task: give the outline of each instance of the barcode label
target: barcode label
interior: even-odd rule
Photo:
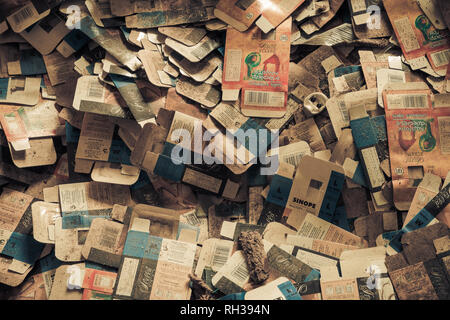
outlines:
[[[387,94],[387,100],[388,104],[387,105],[388,109],[393,109],[391,110],[398,109],[428,109],[428,98],[427,94]]]
[[[216,270],[220,269],[227,261],[228,260],[231,249],[232,248],[228,246],[218,245],[216,245],[211,264],[211,267]]]
[[[94,79],[89,82],[88,91],[88,97],[92,98],[101,99],[103,98],[104,87],[102,85],[97,79]]]
[[[249,272],[248,270],[246,261],[244,260],[231,272],[231,276],[236,280],[239,282],[235,284],[241,285],[241,286],[247,282],[249,278]]]
[[[265,106],[269,105],[269,92],[261,92],[251,91],[247,91],[246,94],[245,99],[245,103],[248,104],[253,104],[258,105]]]
[[[108,226],[104,226],[101,234],[100,241],[100,246],[110,248],[114,248],[115,246],[118,234],[116,229]]]
[[[107,289],[111,290],[114,287],[115,279],[110,276],[108,276],[100,274],[95,274],[93,284],[95,287]]]
[[[254,91],[246,90],[244,97],[244,101],[246,105],[256,106],[279,107],[283,107],[285,100],[285,94],[282,92],[274,92],[258,91]]]
[[[294,154],[286,155],[282,157],[282,161],[290,164],[294,166],[297,166],[304,154],[302,153],[296,153],[298,154]]]
[[[194,210],[193,212],[191,212],[184,214],[184,216],[186,219],[188,224],[192,225],[193,226],[198,226],[200,225],[200,221],[196,215]]]
[[[443,51],[442,51],[431,54],[431,57],[435,66],[438,67],[440,67],[449,64],[450,60],[450,50],[448,49]]]
[[[339,101],[339,103],[338,104],[342,119],[345,123],[348,123],[350,121],[349,116],[349,114],[346,105],[344,101]]]
[[[235,82],[240,81],[241,77],[241,66],[242,54],[242,50],[227,50],[226,55],[225,81],[231,82]]]
[[[388,82],[391,83],[403,83],[404,81],[403,75],[395,73],[388,73]]]
[[[409,95],[403,97],[403,104],[404,108],[426,108],[427,96],[425,95]]]
[[[10,115],[5,115],[4,118],[7,124],[7,128],[8,132],[12,135],[18,135],[22,133],[21,127],[19,125],[18,119],[15,114],[8,114]]]
[[[30,17],[32,17],[34,13],[32,9],[32,4],[29,4],[31,5],[25,7],[20,11],[13,16],[14,20],[15,23],[18,24]]]

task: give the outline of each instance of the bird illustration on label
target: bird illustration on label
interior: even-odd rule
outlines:
[[[426,121],[426,133],[421,136],[419,141],[419,145],[420,149],[424,152],[431,152],[436,146],[436,140],[432,134],[431,126],[431,122],[435,121],[433,120],[435,119],[430,119]]]

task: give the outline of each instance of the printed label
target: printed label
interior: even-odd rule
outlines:
[[[439,131],[440,143],[441,153],[445,155],[449,155],[450,153],[450,117],[438,117]]]
[[[417,38],[416,37],[413,29],[412,28],[411,23],[408,16],[406,16],[402,18],[395,21],[394,22],[395,27],[397,31],[401,42],[406,52],[409,52],[420,49],[420,45]]]

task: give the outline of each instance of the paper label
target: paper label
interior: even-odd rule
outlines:
[[[418,40],[415,35],[408,17],[406,15],[404,18],[394,21],[394,24],[399,35],[399,39],[402,43],[405,51],[410,52],[419,49],[420,47]]]
[[[324,281],[320,282],[321,286],[322,298],[324,300],[359,300],[359,296],[356,279],[350,279],[348,280]]]
[[[139,263],[139,259],[136,259],[125,257],[121,266],[120,277],[118,281],[118,285],[115,292],[116,295],[124,296],[129,297],[132,293],[134,280],[136,275]]]
[[[441,153],[445,155],[450,155],[450,117],[438,117],[439,136],[440,140],[441,148]]]
[[[385,181],[385,179],[380,167],[380,163],[377,151],[375,147],[369,147],[371,148],[361,149],[361,153],[365,166],[367,170],[370,182],[372,189],[375,189],[382,186]]]
[[[241,65],[243,51],[239,49],[229,49],[231,50],[227,50],[226,61],[227,68],[225,70],[224,77],[224,81],[229,82],[236,82],[240,81],[241,77],[241,71],[242,63]]]
[[[88,113],[86,113],[84,117],[79,141],[76,156],[76,158],[89,160],[108,161],[115,125],[104,116]]]

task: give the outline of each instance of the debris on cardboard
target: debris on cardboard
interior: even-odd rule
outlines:
[[[448,0],[181,0],[173,1],[113,0],[0,0],[0,299],[21,300],[449,300],[450,205],[450,8]]]

